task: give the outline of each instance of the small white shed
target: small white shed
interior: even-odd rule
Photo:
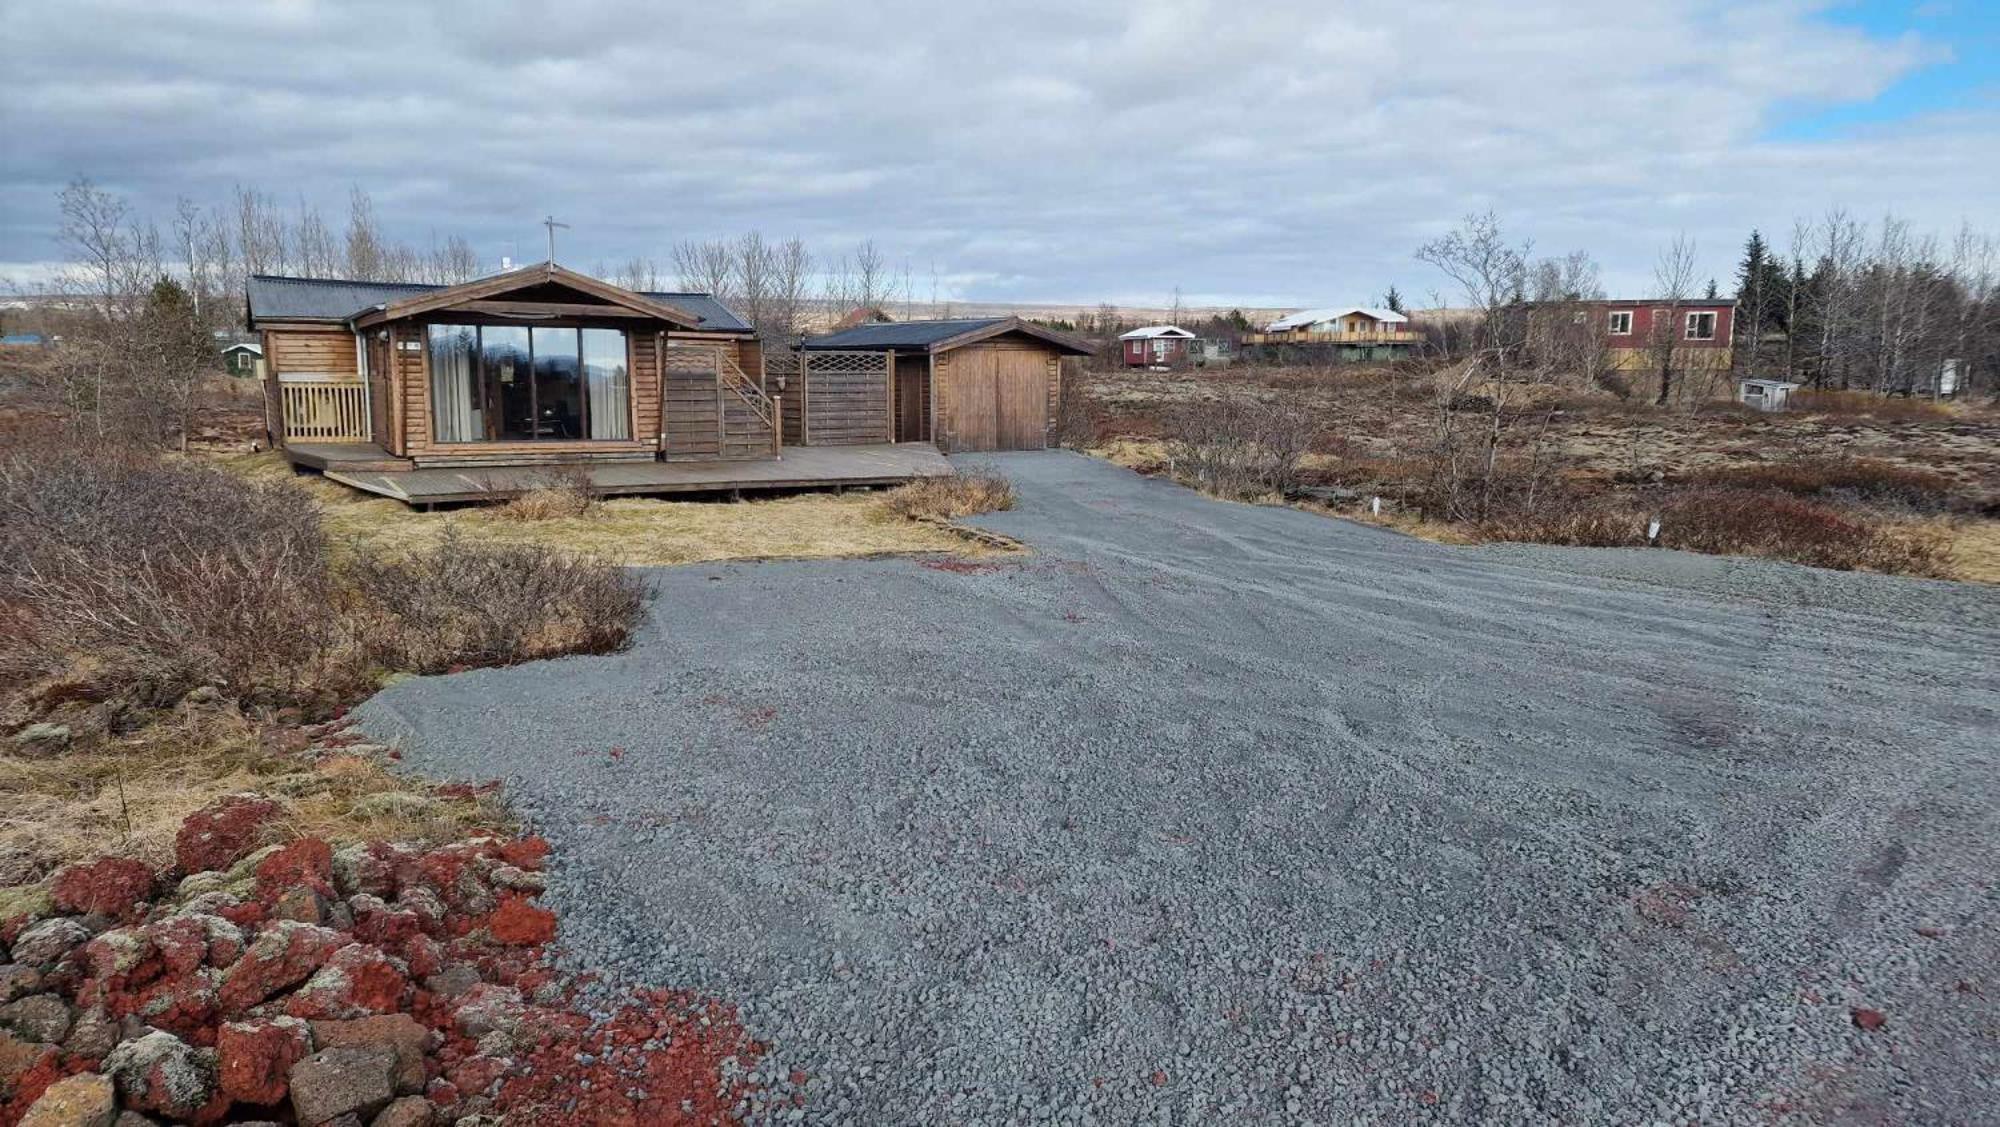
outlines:
[[[1801,385],[1787,381],[1758,378],[1746,378],[1738,380],[1738,401],[1748,406],[1764,411],[1780,411],[1786,409],[1791,393]]]

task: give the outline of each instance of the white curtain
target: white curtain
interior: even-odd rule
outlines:
[[[583,358],[587,385],[590,438],[597,440],[625,440],[631,437],[626,335],[616,330],[584,329],[581,334]]]
[[[433,325],[431,329],[432,407],[437,442],[475,442],[485,438],[476,402],[476,369],[478,354],[476,329],[468,326]]]

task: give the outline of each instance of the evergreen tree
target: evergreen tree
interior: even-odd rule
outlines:
[[[1736,298],[1739,307],[1735,323],[1737,358],[1740,367],[1753,368],[1757,365],[1762,340],[1768,331],[1789,331],[1786,324],[1787,296],[1791,280],[1785,265],[1773,256],[1760,232],[1753,229],[1745,245],[1744,255],[1738,269]]]
[[[1393,282],[1383,298],[1383,303],[1388,310],[1400,314],[1405,312],[1402,297]]]

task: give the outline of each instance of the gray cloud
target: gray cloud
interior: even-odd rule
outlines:
[[[870,4],[269,3],[0,0],[0,66],[10,76],[0,119],[0,263],[53,259],[56,190],[85,173],[163,219],[177,194],[220,202],[239,181],[340,214],[349,183],[371,190],[379,217],[402,238],[462,232],[488,260],[537,252],[545,211],[572,222],[563,257],[576,265],[666,254],[673,241],[757,229],[831,249],[870,236],[927,282],[933,264],[968,297],[1158,302],[1172,289],[1246,304],[1362,300],[1393,282],[1415,297],[1441,284],[1410,259],[1412,248],[1469,210],[1491,207],[1544,250],[1590,249],[1618,289],[1644,288],[1655,249],[1683,229],[1699,239],[1708,270],[1726,276],[1743,235],[1840,202],[1865,215],[1892,208],[1924,226],[1992,225],[1991,169],[2000,166],[2000,112],[1967,108],[1824,143],[1762,141],[1783,111],[1871,97],[1943,49],[1919,39],[1872,40],[1789,2],[1641,6],[1460,0],[1399,8],[1343,3]]]

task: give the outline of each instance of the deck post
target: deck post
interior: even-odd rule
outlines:
[[[774,460],[783,460],[783,438],[782,434],[783,424],[782,392],[771,396],[773,425],[772,446],[772,455]]]

